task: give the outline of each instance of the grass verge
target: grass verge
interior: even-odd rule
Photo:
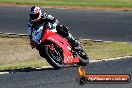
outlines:
[[[49,65],[45,60],[44,58],[40,57],[37,50],[31,48],[28,43],[29,43],[28,38],[24,36],[22,37],[20,37],[12,35],[6,35],[0,34],[0,70],[18,69],[27,68],[33,68],[38,67],[45,66]],[[102,59],[113,58],[127,56],[132,56],[132,45],[131,43],[123,42],[99,42],[87,41],[80,39],[81,45],[84,47],[90,58],[90,60],[98,60]]]
[[[122,7],[132,8],[132,0],[0,0],[1,5],[2,3],[6,4],[4,3],[13,4],[17,4],[22,5],[20,4],[35,5],[39,5],[54,6],[82,6],[97,7],[109,7],[124,8]]]

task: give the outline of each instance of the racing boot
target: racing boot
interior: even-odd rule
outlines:
[[[68,28],[63,25],[58,25],[57,28],[57,33],[63,37],[67,39],[71,46],[72,46],[73,50],[81,50],[82,48],[81,49],[80,43],[77,39],[73,38],[73,37],[70,33]]]
[[[69,33],[69,36],[66,38],[70,44],[72,46],[73,50],[78,51],[82,50],[81,45],[80,47],[80,42],[76,39]]]

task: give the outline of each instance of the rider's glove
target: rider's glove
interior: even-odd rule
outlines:
[[[30,44],[32,49],[36,47],[37,45],[37,43],[31,39],[30,40]]]

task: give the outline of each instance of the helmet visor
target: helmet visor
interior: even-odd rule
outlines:
[[[34,20],[38,18],[39,16],[39,14],[28,14],[30,15],[30,19]]]

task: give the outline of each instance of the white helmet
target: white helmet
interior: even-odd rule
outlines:
[[[33,22],[37,21],[41,18],[42,12],[41,14],[41,9],[39,7],[35,6],[34,6],[32,7],[31,8],[30,13],[29,13],[31,21]]]

